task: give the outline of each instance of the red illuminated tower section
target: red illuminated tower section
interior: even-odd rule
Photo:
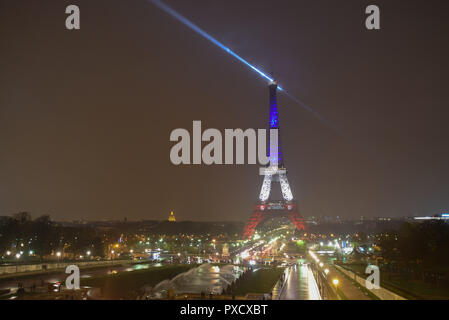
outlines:
[[[243,238],[251,238],[257,226],[266,219],[273,217],[288,217],[298,230],[305,230],[305,225],[303,219],[298,212],[296,202],[294,201],[287,177],[287,171],[284,166],[283,156],[281,148],[279,129],[279,114],[277,106],[277,102],[276,93],[278,89],[277,83],[273,81],[269,84],[270,110],[269,129],[278,129],[278,137],[279,137],[277,150],[271,150],[271,145],[268,152],[270,161],[269,165],[263,169],[264,178],[258,201],[244,229]],[[282,195],[282,200],[274,200],[270,198],[272,182],[279,182]]]

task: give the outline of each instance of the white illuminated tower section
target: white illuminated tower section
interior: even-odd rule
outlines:
[[[269,143],[270,147],[268,152],[269,164],[264,168],[260,168],[264,177],[259,197],[259,201],[256,205],[252,214],[245,227],[243,235],[246,238],[250,238],[253,234],[258,224],[269,217],[276,216],[283,216],[287,215],[299,230],[304,230],[305,226],[301,217],[297,211],[296,204],[293,200],[293,196],[291,190],[287,177],[287,172],[284,166],[283,156],[280,139],[279,116],[276,93],[278,89],[276,81],[271,81],[269,85],[269,104],[270,108],[269,115],[269,129],[277,129],[278,133],[278,142],[277,146],[273,146]],[[270,200],[272,182],[279,182],[283,200]]]

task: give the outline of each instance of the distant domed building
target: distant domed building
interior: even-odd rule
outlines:
[[[168,219],[169,222],[176,222],[176,219],[172,210]]]

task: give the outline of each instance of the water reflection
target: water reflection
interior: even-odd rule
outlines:
[[[158,298],[164,297],[169,290],[176,294],[185,293],[199,293],[203,292],[208,293],[220,294],[225,290],[227,286],[232,284],[243,272],[243,268],[238,266],[230,265],[219,266],[208,264],[203,264],[200,266],[189,270],[176,276],[171,280],[165,280],[159,283],[153,288],[146,287],[145,290],[149,297]]]
[[[128,272],[140,270],[149,269],[151,265],[149,264],[136,264],[123,270]],[[156,266],[158,265],[154,265],[152,266]]]

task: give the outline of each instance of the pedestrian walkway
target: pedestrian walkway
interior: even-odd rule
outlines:
[[[318,292],[318,288],[316,286],[315,280],[312,273],[309,269],[307,265],[295,265],[292,269],[282,291],[280,295],[280,300],[319,300],[321,299]]]
[[[371,300],[371,298],[358,288],[354,282],[348,278],[335,268],[335,266],[330,266],[329,269],[328,278],[331,282],[334,279],[338,279],[339,283],[338,282],[339,295],[341,299],[356,300]],[[344,293],[342,294],[339,293]]]

